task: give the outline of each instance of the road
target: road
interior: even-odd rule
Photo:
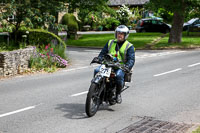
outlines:
[[[100,49],[68,48],[67,53],[70,59],[70,65],[65,69],[52,74],[37,74],[30,76],[19,76],[8,79],[0,80],[0,133],[111,133],[119,131],[145,118],[149,118],[166,122],[175,123],[183,123],[196,125],[200,123],[200,54],[199,50],[186,50],[146,51],[136,51],[136,62],[133,71],[132,82],[127,84],[131,87],[122,94],[123,101],[122,104],[111,106],[104,105],[100,107],[100,109],[94,117],[88,118],[85,113],[85,106],[86,94],[93,75],[93,69],[98,65],[90,66],[89,64],[93,57],[98,55]]]

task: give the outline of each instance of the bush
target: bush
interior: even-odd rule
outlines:
[[[59,44],[62,44],[65,49],[66,47],[65,41],[64,43],[61,39],[61,38],[54,34],[54,33],[46,31],[47,30],[39,29],[29,29],[25,31],[20,31],[23,33],[21,34],[26,34],[28,38],[28,44],[35,45],[40,45],[47,44],[51,43],[52,40],[57,40]]]
[[[62,24],[65,25],[67,25],[69,31],[77,31],[79,29],[77,20],[76,19],[74,15],[72,14],[67,13],[63,16],[62,20]]]
[[[15,27],[7,24],[8,23],[2,22],[1,27],[0,26],[1,31],[0,32],[13,32],[14,28]]]
[[[39,70],[44,69],[44,71],[51,72],[57,71],[56,70],[56,68],[59,67],[66,67],[68,64],[68,62],[56,53],[59,53],[59,50],[62,54],[63,52],[63,47],[55,47],[55,45],[53,44],[51,45],[49,44],[47,45],[43,48],[39,48],[35,49],[34,55],[31,58],[29,64],[30,67],[35,70]],[[61,46],[60,44],[59,46]]]
[[[112,17],[108,18],[105,18],[103,21],[103,27],[107,30],[114,30],[119,24],[120,26],[120,21]]]
[[[70,17],[70,14],[66,13],[62,18],[62,24],[67,25],[68,25]]]
[[[120,22],[121,24],[128,25],[130,22],[130,18],[132,17],[132,13],[127,6],[123,5],[122,4],[122,8],[121,6],[120,9],[116,11],[117,13],[117,18]]]

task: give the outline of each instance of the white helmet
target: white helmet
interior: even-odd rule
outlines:
[[[125,40],[128,38],[129,34],[129,29],[124,25],[119,25],[115,30],[115,37],[117,40],[117,32],[124,33],[125,35]]]

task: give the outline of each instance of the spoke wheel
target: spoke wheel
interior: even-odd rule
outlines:
[[[85,109],[87,116],[91,117],[96,114],[97,111],[99,107],[100,103],[100,98],[98,97],[99,89],[98,90],[98,85],[94,83],[92,83],[89,89],[89,93],[88,91],[86,102]]]

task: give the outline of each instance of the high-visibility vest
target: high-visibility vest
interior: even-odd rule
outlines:
[[[126,56],[128,48],[132,46],[133,45],[126,40],[121,47],[119,51],[116,51],[115,49],[117,45],[117,40],[109,40],[108,45],[108,50],[109,54],[111,54],[115,59],[116,55],[118,59],[121,64],[127,63],[125,62],[127,61]]]

